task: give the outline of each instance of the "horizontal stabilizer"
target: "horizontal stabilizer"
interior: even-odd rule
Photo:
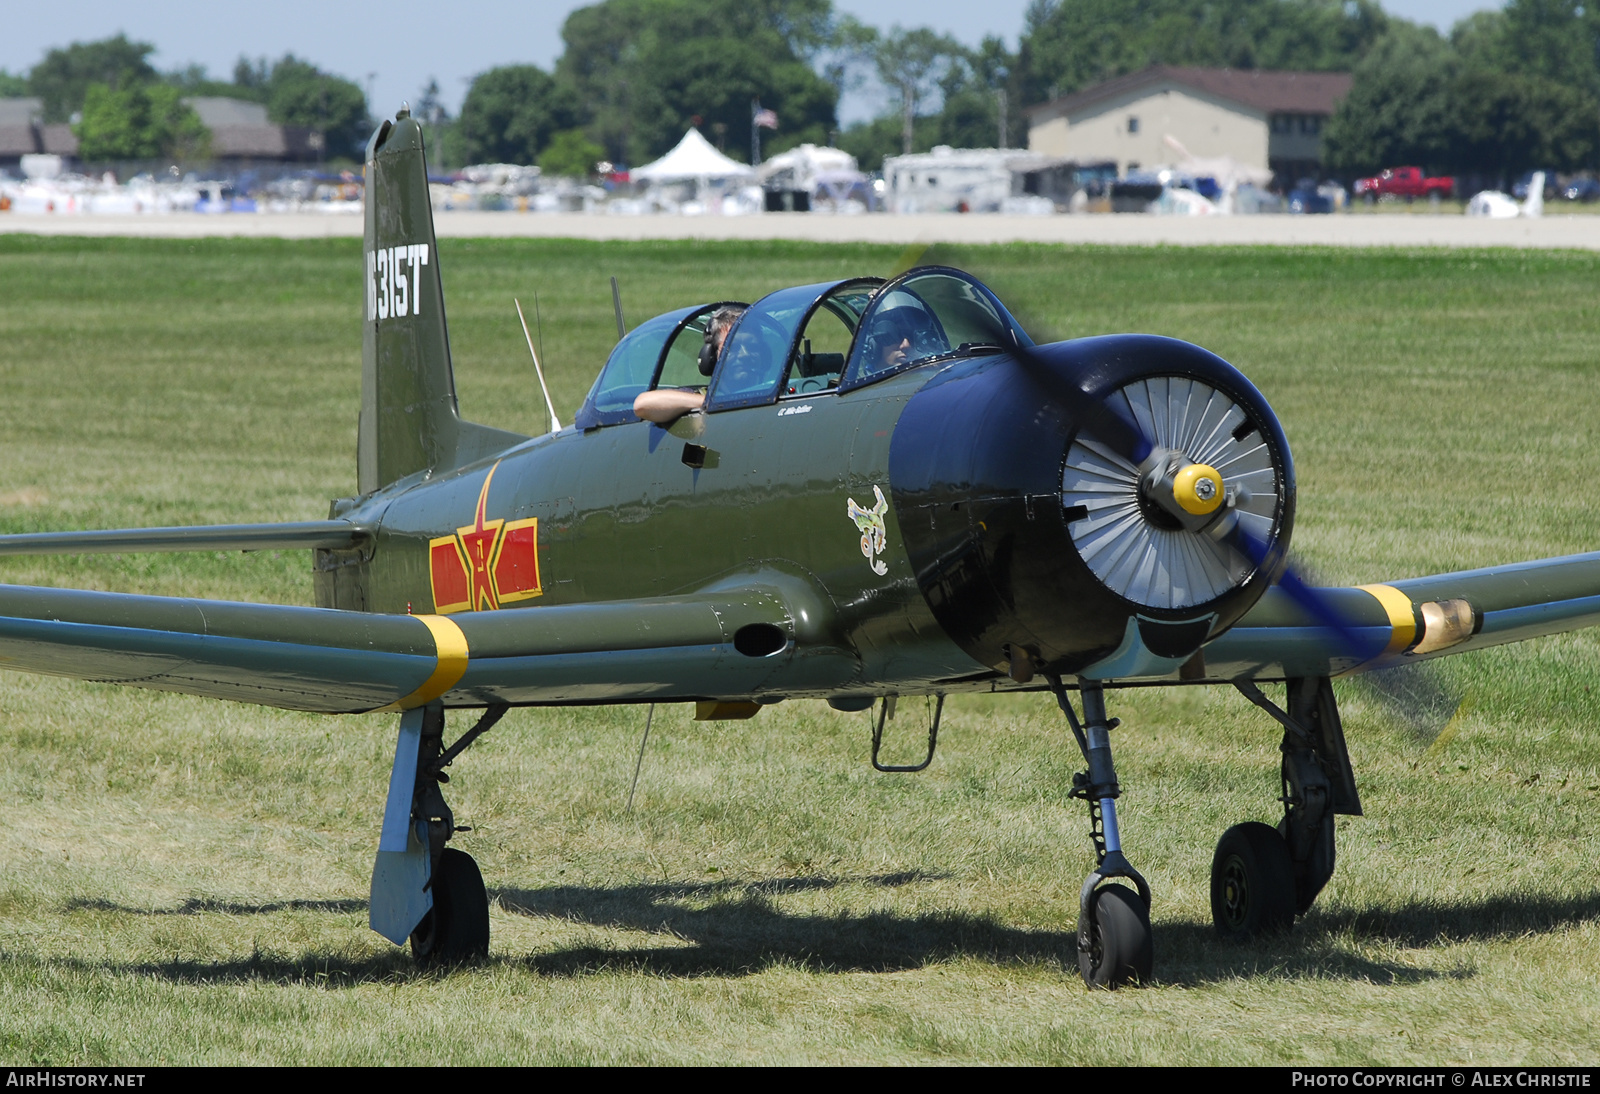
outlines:
[[[314,549],[350,549],[366,542],[375,534],[372,528],[341,519],[271,524],[250,524],[55,532],[0,535],[0,555],[21,555],[211,551],[244,551]]]

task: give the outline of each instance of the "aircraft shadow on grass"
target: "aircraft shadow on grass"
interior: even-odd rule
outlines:
[[[493,894],[507,911],[608,927],[668,933],[688,944],[622,949],[586,945],[528,957],[529,966],[547,975],[578,975],[609,968],[633,968],[669,976],[742,975],[781,963],[838,971],[895,971],[963,955],[1002,963],[1049,961],[1076,965],[1076,932],[1009,927],[989,916],[953,912],[838,914],[788,914],[772,905],[769,895],[864,882],[891,887],[928,879],[928,875],[904,874],[866,879],[793,878],[759,883],[649,884],[605,888],[561,887],[533,890],[503,889]],[[1337,978],[1386,983],[1413,982],[1471,972],[1442,973],[1364,957],[1336,946],[1338,936],[1389,940],[1417,948],[1457,941],[1486,941],[1547,932],[1600,918],[1600,892],[1567,897],[1508,894],[1471,902],[1406,905],[1394,910],[1357,909],[1316,913],[1293,933],[1243,947],[1219,943],[1209,922],[1156,923],[1153,940],[1164,964],[1162,982],[1190,985],[1241,978]]]
[[[823,971],[900,971],[962,956],[1002,963],[1076,963],[1076,935],[1072,931],[1010,927],[989,916],[957,912],[792,914],[775,907],[772,897],[858,885],[895,888],[938,879],[941,875],[909,872],[862,877],[791,877],[752,882],[730,880],[595,887],[501,888],[489,894],[509,913],[670,935],[682,944],[638,947],[579,946],[510,959],[541,975],[578,977],[621,968],[674,977],[744,976],[783,964]],[[1459,942],[1492,941],[1545,933],[1600,919],[1600,891],[1561,897],[1510,893],[1455,903],[1415,902],[1392,909],[1361,908],[1317,910],[1290,934],[1238,947],[1218,942],[1209,922],[1156,922],[1153,940],[1163,962],[1162,983],[1187,986],[1242,979],[1344,979],[1396,985],[1475,974],[1470,967],[1442,971],[1415,968],[1362,956],[1338,945],[1341,937],[1387,941],[1418,948]],[[371,956],[253,954],[223,961],[178,958],[148,962],[43,961],[98,972],[119,972],[185,983],[257,982],[312,983],[334,989],[378,981],[426,979],[439,973],[416,969],[400,950]],[[363,900],[287,900],[248,904],[199,898],[165,909],[132,908],[101,899],[73,899],[64,910],[144,915],[269,914],[297,909],[348,915],[366,908]]]

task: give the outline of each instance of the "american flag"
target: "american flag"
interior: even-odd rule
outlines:
[[[759,109],[753,113],[753,122],[754,126],[776,130],[778,126],[778,118],[776,112],[770,109]]]

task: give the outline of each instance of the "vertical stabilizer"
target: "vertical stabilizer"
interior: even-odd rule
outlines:
[[[362,401],[358,437],[358,488],[363,495],[421,470],[449,470],[527,439],[520,435],[460,420],[455,392],[421,126],[403,110],[394,122],[384,121],[367,145],[365,172],[365,203]]]
[[[1545,171],[1537,171],[1532,174],[1525,199],[1520,212],[1525,217],[1541,217],[1543,212],[1544,197]]]

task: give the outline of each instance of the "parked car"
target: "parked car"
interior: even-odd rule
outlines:
[[[1404,166],[1384,170],[1378,176],[1356,180],[1352,188],[1354,194],[1363,197],[1369,202],[1386,195],[1410,199],[1418,197],[1449,197],[1455,189],[1455,179],[1451,177],[1427,177],[1419,166]]]
[[[1300,180],[1289,193],[1287,198],[1288,210],[1291,214],[1328,214],[1339,211],[1344,207],[1347,194],[1337,182],[1325,182],[1319,185],[1311,177]]]

